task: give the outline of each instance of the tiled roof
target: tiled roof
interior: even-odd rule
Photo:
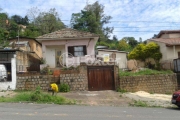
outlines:
[[[165,43],[167,45],[171,45],[169,46],[174,45],[180,45],[180,38],[169,38],[167,39],[159,38],[157,39],[150,39],[151,41],[155,41]]]
[[[51,33],[45,34],[41,36],[37,37],[37,39],[43,39],[41,38],[50,39],[57,38],[55,39],[59,38],[61,39],[64,38],[77,38],[92,37],[99,37],[99,36],[93,33],[88,32],[80,31],[74,29],[68,28],[64,28],[66,29],[62,29]]]

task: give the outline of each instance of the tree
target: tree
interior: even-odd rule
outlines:
[[[162,53],[160,52],[160,48],[156,43],[152,42],[151,42],[147,44],[140,44],[135,47],[129,54],[128,57],[129,59],[133,59],[140,60],[144,62],[147,60],[145,59],[152,58],[155,60],[156,64],[156,66],[158,65],[160,60],[162,57]],[[149,64],[148,62],[147,64]]]
[[[36,23],[36,19],[40,13],[40,9],[39,9],[36,7],[31,7],[33,8],[29,9],[28,8],[27,15],[30,21],[30,23],[34,23],[32,24],[36,25],[35,21]]]
[[[7,44],[7,39],[9,34],[8,27],[9,26],[8,21],[8,15],[5,13],[0,13],[0,46],[6,46],[7,45],[6,42]]]
[[[129,45],[133,48],[136,46],[137,46],[138,42],[137,39],[136,41],[134,37],[125,37],[122,39],[125,39]]]
[[[113,40],[114,41],[118,41],[118,39],[116,35],[113,35],[112,41]]]
[[[100,2],[96,1],[96,2],[92,4],[88,4],[80,13],[73,13],[71,19],[71,26],[72,28],[84,31],[93,32],[91,33],[99,34],[101,40],[108,40],[108,37],[109,39],[111,33],[113,32],[113,28],[109,27],[104,27],[105,24],[109,23],[109,20],[113,18],[110,16],[106,16],[104,13],[104,6],[98,3]]]
[[[125,39],[121,39],[123,40],[120,40],[118,46],[117,45],[118,49],[118,50],[123,51],[129,51],[130,50],[130,46],[129,45]]]
[[[34,24],[29,24],[27,28],[26,27],[25,31],[20,33],[20,36],[25,36],[30,38],[34,38],[40,36],[41,35],[39,31],[39,28],[33,25]]]
[[[61,20],[55,8],[50,9],[48,12],[42,12],[37,8],[33,8],[35,9],[31,8],[33,9],[28,10],[28,14],[27,14],[30,19],[30,23],[32,24],[31,27],[32,28],[33,26],[32,25],[34,25],[35,28],[38,28],[38,30],[40,34],[40,35],[48,33],[53,32],[60,29],[65,28],[65,26],[63,22]],[[30,30],[33,30],[31,29],[27,30],[30,32]],[[35,12],[37,13],[34,13]]]
[[[29,20],[27,16],[24,17],[24,18],[18,15],[15,15],[11,16],[11,21],[12,19],[15,23],[24,25],[28,25]]]

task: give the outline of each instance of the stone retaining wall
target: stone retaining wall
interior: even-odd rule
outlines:
[[[44,91],[48,90],[49,85],[52,83],[59,83],[59,77],[55,77],[52,75],[18,75],[17,78],[17,82],[16,89],[19,90],[35,90],[36,88],[36,87],[40,86],[42,90],[46,90]]]
[[[80,66],[78,70],[72,70],[62,71],[60,75],[60,84],[68,84],[70,86],[70,90],[73,91],[83,91],[88,90],[88,85],[87,70],[87,66]]]
[[[88,66],[86,65],[82,65],[77,68],[79,69],[69,70],[62,70],[60,71],[60,75],[59,77],[55,77],[52,75],[38,75],[34,74],[30,75],[19,74],[17,77],[17,82],[16,89],[19,90],[33,90],[38,86],[40,86],[42,90],[47,90],[50,84],[56,82],[54,83],[63,84],[67,84],[70,86],[70,90],[73,91],[84,91],[88,90]],[[118,73],[119,68],[116,66],[114,66],[114,76],[115,88],[118,88],[119,86],[119,82]]]
[[[161,93],[163,94],[172,93],[177,90],[177,79],[176,74],[172,74],[174,75],[155,75],[139,76],[124,77],[120,77],[120,87],[121,89],[129,91],[129,92],[144,91],[151,93]]]

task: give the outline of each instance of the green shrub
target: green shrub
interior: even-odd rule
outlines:
[[[59,87],[59,92],[69,92],[70,90],[70,88],[68,84],[60,84]]]

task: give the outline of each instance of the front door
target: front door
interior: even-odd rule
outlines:
[[[60,67],[60,62],[59,61],[61,54],[61,50],[56,50],[55,59],[56,67]]]

